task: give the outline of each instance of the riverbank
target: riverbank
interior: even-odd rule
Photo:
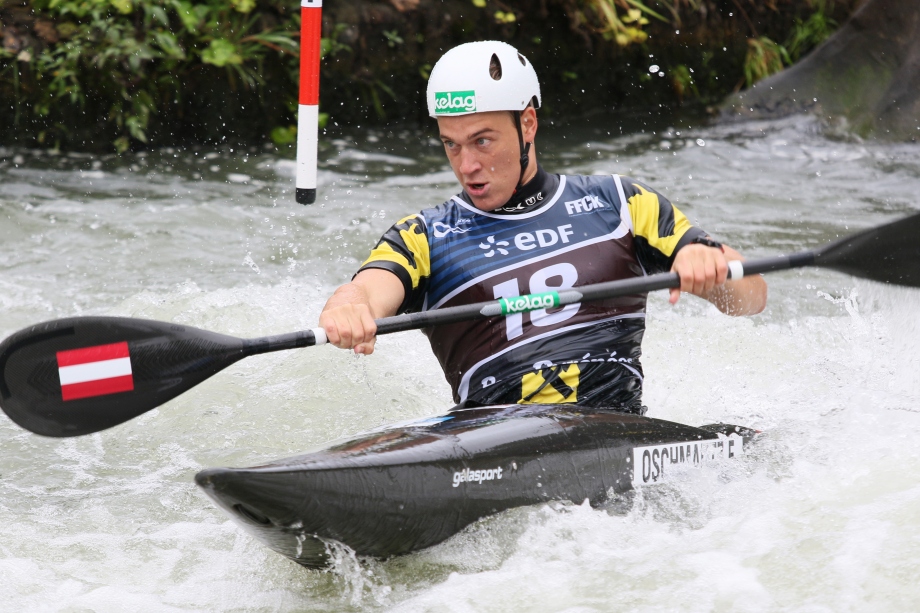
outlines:
[[[502,39],[518,47],[539,69],[544,99],[543,116],[560,119],[627,109],[656,113],[682,105],[704,107],[790,63],[820,42],[859,5],[859,0],[679,0],[667,3],[630,0],[360,0],[353,2],[328,2],[324,9],[321,108],[325,118],[340,125],[416,124],[425,120],[424,93],[429,70],[445,49],[472,39]],[[299,39],[299,3],[288,0],[211,0],[194,4],[183,0],[35,0],[0,2],[0,144],[88,151],[108,151],[197,144],[287,144],[295,140]]]

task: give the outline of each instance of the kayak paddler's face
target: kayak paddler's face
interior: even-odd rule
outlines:
[[[449,161],[456,177],[477,208],[484,211],[493,211],[508,202],[516,188],[521,176],[520,155],[520,144],[512,112],[498,111],[437,118],[441,138]],[[536,132],[536,114],[533,108],[528,108],[522,114],[522,126],[525,142],[532,142]],[[532,161],[525,176],[525,182],[533,173],[535,153],[532,146],[530,156]]]

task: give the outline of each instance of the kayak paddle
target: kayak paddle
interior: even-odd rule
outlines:
[[[327,340],[322,328],[254,339],[241,339],[181,325],[139,319],[111,317],[75,317],[38,324],[17,332],[0,343],[0,406],[15,423],[37,434],[54,437],[76,436],[100,431],[126,421],[163,404],[239,360],[257,354],[325,344]],[[730,264],[730,278],[806,266],[825,268],[880,282],[920,288],[920,212],[906,218],[850,235],[814,250]],[[500,316],[681,286],[677,273],[665,273],[563,290],[377,319],[378,334],[386,334],[480,318]]]

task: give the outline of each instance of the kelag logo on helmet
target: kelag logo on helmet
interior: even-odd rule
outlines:
[[[433,118],[455,115],[501,111],[524,111],[531,102],[535,108],[540,108],[541,96],[537,76],[532,64],[511,45],[498,41],[478,41],[460,45],[446,52],[432,68],[426,89],[426,99],[429,116]]]
[[[469,91],[445,92],[435,92],[435,114],[466,113],[476,112],[476,98],[475,91]]]

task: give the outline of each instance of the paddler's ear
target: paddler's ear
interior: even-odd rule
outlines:
[[[528,105],[521,113],[521,121],[522,133],[525,143],[533,143],[537,131],[538,123],[535,108],[531,105]]]

